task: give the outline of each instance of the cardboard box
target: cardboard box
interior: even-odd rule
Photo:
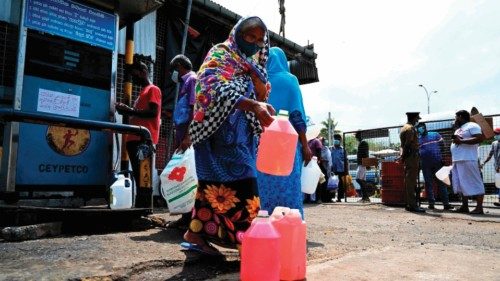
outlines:
[[[481,128],[484,138],[487,139],[493,138],[495,134],[492,127],[492,120],[486,120],[492,118],[486,118],[480,113],[471,116],[471,121],[477,123]]]
[[[362,165],[366,167],[375,166],[379,165],[378,164],[378,159],[376,158],[362,158]]]

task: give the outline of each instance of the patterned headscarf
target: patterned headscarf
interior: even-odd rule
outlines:
[[[269,50],[269,35],[266,27],[258,17],[249,17],[247,18],[242,18],[233,28],[228,38],[225,42],[215,45],[208,53],[197,75],[196,94],[196,102],[194,112],[194,117],[189,130],[191,140],[194,145],[210,137],[221,125],[233,110],[237,102],[243,97],[254,99],[256,98],[249,72],[255,73],[266,85],[268,81],[266,66]],[[264,46],[253,57],[247,57],[238,47],[236,41],[236,37],[239,33],[241,26],[249,20],[256,20],[262,24],[258,24],[265,30]],[[260,123],[256,118],[253,112],[246,112],[246,117],[250,123],[254,134],[258,136],[263,131]]]

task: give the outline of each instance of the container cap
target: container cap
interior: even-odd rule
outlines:
[[[289,112],[286,110],[279,110],[278,115],[279,116],[287,116],[287,117],[289,116]]]
[[[267,210],[259,210],[257,217],[269,217],[269,214]]]
[[[290,212],[290,208],[287,207],[277,206],[274,210],[272,214],[271,213],[271,218],[275,220],[280,220],[286,215]]]
[[[280,214],[284,215],[290,212],[290,208],[281,206],[277,206],[277,208],[276,206],[273,212],[273,216],[276,212],[276,214]]]

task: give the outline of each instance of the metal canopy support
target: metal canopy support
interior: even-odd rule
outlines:
[[[123,103],[131,107],[132,91],[132,78],[131,74],[130,69],[133,64],[134,50],[134,22],[127,24],[126,33],[126,39],[125,62],[125,72],[123,86]],[[128,169],[128,165],[129,159],[126,148],[126,142],[122,140],[121,159],[121,169],[123,170]],[[124,114],[122,121],[125,125],[129,123],[129,117]]]
[[[181,54],[183,54],[184,55],[187,42],[188,31],[189,27],[191,12],[192,4],[192,0],[188,0],[187,6],[184,30],[182,41],[181,50]],[[167,144],[167,155],[171,155],[171,149],[173,141],[173,129],[174,125],[173,124],[170,130],[169,136]],[[175,112],[175,107],[177,106],[177,102],[179,91],[179,83],[177,83],[176,86],[173,104],[173,112]]]
[[[139,178],[135,179],[137,187],[135,206],[141,208],[152,208],[152,163],[153,157],[151,153],[143,159],[139,161],[139,171],[133,171],[139,174]],[[131,107],[132,93],[132,77],[131,70],[134,63],[134,22],[127,23],[126,32],[125,66],[124,92],[123,97],[124,103]],[[121,159],[121,170],[128,170],[129,164],[129,156],[126,147],[126,142],[122,140]],[[129,118],[125,114],[123,117],[123,124],[129,124]]]

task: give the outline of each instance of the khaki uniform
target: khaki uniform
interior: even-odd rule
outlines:
[[[403,150],[402,158],[404,162],[405,172],[405,191],[406,203],[407,207],[412,208],[417,208],[416,196],[415,194],[417,183],[419,167],[419,152],[418,136],[417,132],[415,128],[412,124],[406,123],[402,128],[400,132],[400,136],[401,146]]]

